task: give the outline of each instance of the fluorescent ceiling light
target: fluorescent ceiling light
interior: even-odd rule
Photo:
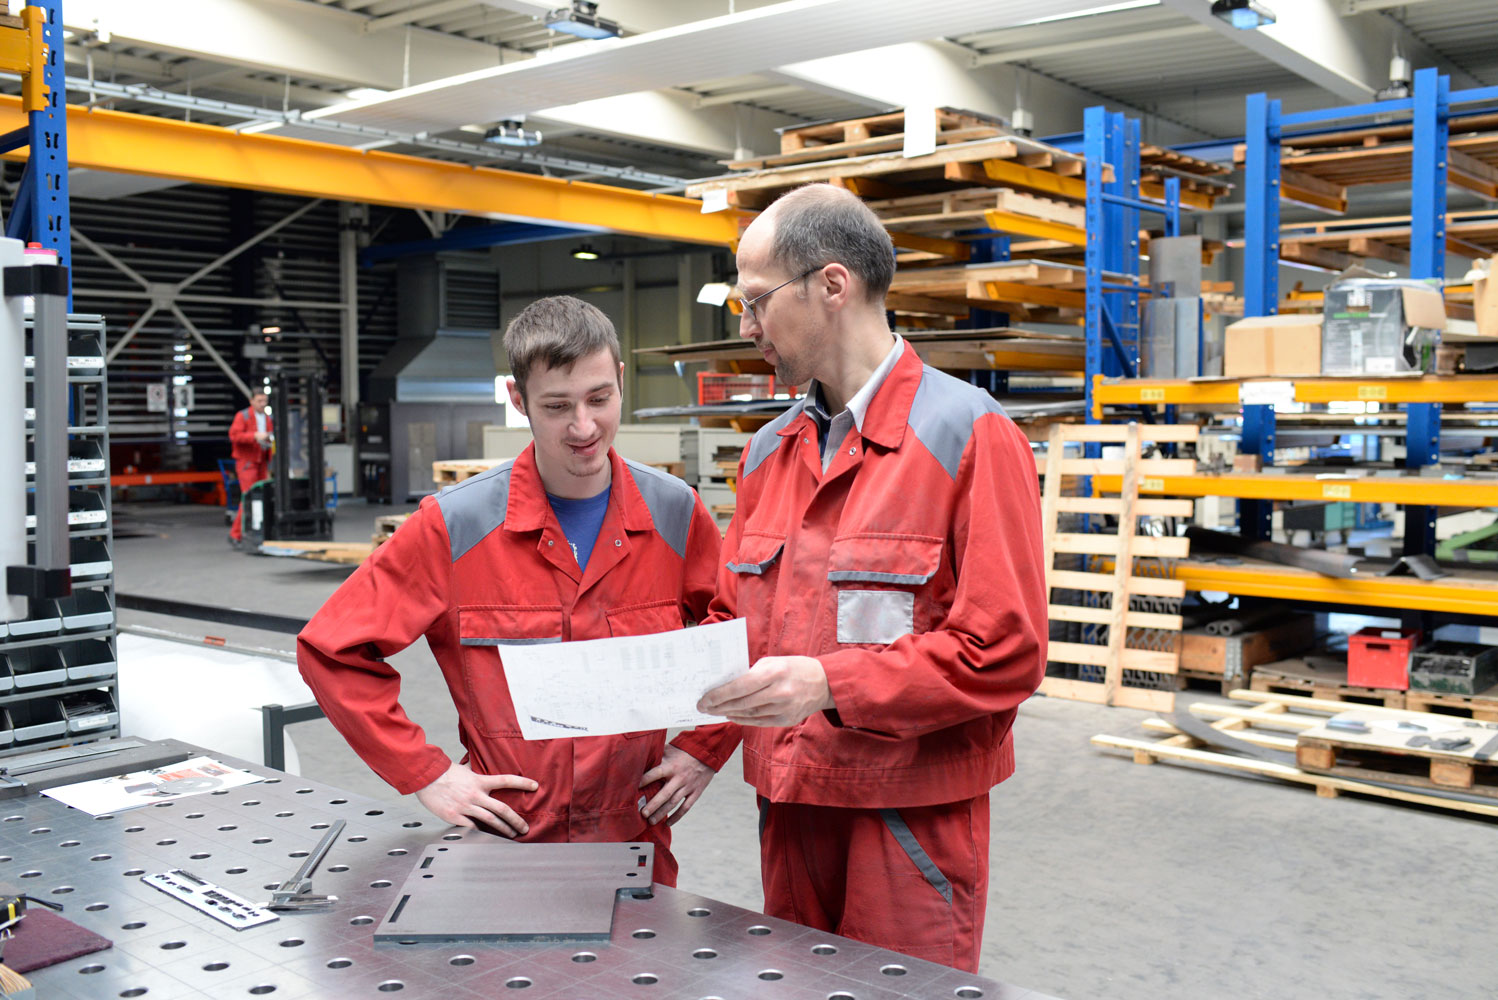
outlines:
[[[484,141],[498,145],[516,147],[531,147],[539,145],[544,138],[539,130],[528,130],[523,127],[524,118],[500,121],[495,127],[487,130],[484,134]]]
[[[1276,17],[1272,10],[1256,0],[1214,0],[1211,10],[1214,16],[1230,24],[1237,29],[1250,30],[1276,23]]]
[[[589,243],[583,243],[571,250],[571,256],[576,259],[590,261],[599,259],[600,255],[598,251]]]
[[[620,30],[618,23],[597,16],[597,3],[589,0],[573,0],[570,8],[560,8],[551,12],[546,19],[546,25],[549,29],[567,33],[586,39],[599,39],[619,36]]]
[[[356,87],[344,92],[342,96],[350,100],[366,100],[386,96],[390,91],[377,88],[367,87]]]
[[[1145,7],[1158,6],[1162,0],[1124,0],[1124,2],[1112,3],[1069,13],[1042,17],[1022,22],[1018,26],[1023,26],[1055,22]]]

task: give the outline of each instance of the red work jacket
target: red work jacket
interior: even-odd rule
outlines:
[[[399,674],[383,659],[425,636],[455,701],[466,762],[479,774],[519,774],[539,782],[537,792],[496,792],[527,820],[527,841],[624,841],[638,837],[646,826],[639,811],[640,777],[663,759],[664,735],[661,731],[541,741],[522,740],[503,672],[501,643],[566,640],[662,632],[705,616],[721,546],[718,530],[695,491],[675,477],[609,453],[613,473],[609,505],[585,572],[580,569],[544,492],[531,446],[519,457],[423,500],[418,510],[331,596],[298,637],[298,667],[331,721],[368,765],[402,794],[418,791],[443,774],[451,761],[404,712],[398,702]],[[723,763],[709,735],[688,731],[676,743],[716,769]]]
[[[236,413],[231,423],[229,434],[233,459],[237,462],[249,462],[261,465],[267,464],[270,454],[270,449],[261,445],[256,439],[257,427],[256,414],[248,407]],[[271,417],[266,414],[266,433],[272,433]]]
[[[815,655],[825,670],[837,710],[816,713],[794,727],[743,727],[745,777],[770,801],[867,808],[914,807],[958,801],[984,793],[1014,770],[1011,731],[1017,705],[1034,692],[1044,674],[1048,626],[1039,495],[1034,458],[1024,436],[988,393],[928,367],[907,348],[870,401],[861,429],[851,428],[824,473],[815,421],[800,403],[755,434],[740,460],[736,514],[728,532],[711,619],[746,617],[751,661],[771,655]]]

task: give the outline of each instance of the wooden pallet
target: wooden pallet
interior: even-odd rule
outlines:
[[[1341,702],[1349,705],[1366,704],[1392,709],[1409,708],[1405,692],[1401,690],[1363,687],[1346,684],[1346,661],[1316,656],[1262,664],[1254,668],[1250,681],[1252,691],[1303,696],[1330,702]]]
[[[1298,734],[1295,763],[1304,771],[1425,788],[1454,789],[1498,800],[1498,760],[1477,760],[1474,755],[1498,734],[1498,729],[1479,724],[1461,724],[1428,714],[1418,723],[1405,723],[1430,727],[1433,735],[1468,739],[1468,746],[1460,750],[1441,750],[1407,745],[1414,733],[1374,729],[1368,733],[1348,733],[1321,725]],[[1343,717],[1356,717],[1365,713],[1348,712]],[[1453,728],[1441,731],[1443,723]]]
[[[1204,627],[1184,631],[1180,663],[1182,669],[1213,675],[1234,687],[1242,687],[1253,668],[1302,651],[1313,643],[1315,638],[1314,617],[1307,615],[1293,615],[1290,619],[1269,623],[1229,636],[1210,634]]]
[[[808,124],[782,130],[780,134],[780,155],[730,162],[730,169],[760,169],[764,167],[860,155],[903,148],[906,129],[906,116],[903,110],[878,115]],[[997,118],[940,107],[935,114],[936,131],[935,138],[938,145],[1012,135]]]
[[[1498,722],[1498,687],[1478,695],[1464,695],[1417,691],[1406,691],[1405,706],[1412,710],[1471,718],[1479,721]]]
[[[409,518],[411,514],[401,514],[397,515],[385,515],[377,517],[371,539],[372,545],[377,548],[391,537],[397,528]]]
[[[1051,696],[1160,711],[1172,710],[1179,651],[1137,648],[1129,642],[1132,628],[1180,632],[1181,615],[1130,610],[1131,596],[1183,598],[1185,585],[1179,581],[1138,574],[1140,557],[1181,558],[1189,553],[1186,539],[1136,535],[1140,516],[1191,516],[1193,505],[1190,500],[1140,499],[1137,484],[1149,466],[1141,457],[1142,441],[1191,441],[1196,439],[1196,425],[1129,425],[1053,424],[1049,430],[1043,489],[1044,562],[1048,587],[1107,594],[1108,607],[1049,604],[1050,621],[1108,626],[1106,644],[1053,641],[1048,646],[1048,662],[1082,667],[1079,673],[1101,672],[1101,681],[1049,676],[1042,681],[1039,692]],[[1118,497],[1063,496],[1063,477],[1105,474],[1122,474],[1122,489]],[[1114,534],[1078,534],[1059,531],[1061,514],[1113,515],[1118,519]],[[1116,460],[1063,457],[1068,442],[1123,444],[1124,458]],[[1056,555],[1078,554],[1111,558],[1112,567],[1105,572],[1055,569]],[[1142,683],[1124,684],[1126,670]],[[1088,559],[1101,570],[1103,559]]]
[[[262,542],[258,550],[260,554],[271,556],[290,557],[349,566],[360,565],[372,552],[375,545],[368,543],[346,543],[280,540]]]
[[[1146,739],[1099,734],[1091,738],[1094,745],[1127,751],[1139,765],[1169,762],[1270,777],[1315,788],[1318,797],[1331,798],[1348,793],[1498,818],[1498,802],[1465,801],[1442,798],[1415,787],[1385,787],[1350,777],[1309,771],[1294,765],[1263,760],[1204,748],[1203,743],[1183,733],[1165,719],[1151,718],[1143,723],[1145,729],[1164,738]],[[1192,704],[1189,711],[1218,728],[1246,742],[1290,754],[1295,753],[1299,734],[1323,725],[1327,716],[1347,709],[1344,704],[1238,690],[1229,694],[1239,705]],[[1393,715],[1430,719],[1418,713],[1398,712]],[[1358,711],[1381,712],[1389,711],[1370,708]],[[1250,708],[1244,701],[1256,702]]]
[[[433,482],[439,486],[452,485],[487,471],[505,460],[501,459],[478,459],[476,460],[439,460],[433,462]]]

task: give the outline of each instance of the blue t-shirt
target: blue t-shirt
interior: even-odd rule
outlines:
[[[607,488],[593,497],[577,499],[560,497],[547,493],[550,504],[571,547],[579,567],[585,569],[605,517],[611,489]]]

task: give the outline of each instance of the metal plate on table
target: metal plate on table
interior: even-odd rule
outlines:
[[[483,941],[604,941],[610,937],[616,898],[621,891],[650,892],[653,857],[652,844],[577,843],[535,844],[446,842],[427,846],[374,934],[375,942]]]

